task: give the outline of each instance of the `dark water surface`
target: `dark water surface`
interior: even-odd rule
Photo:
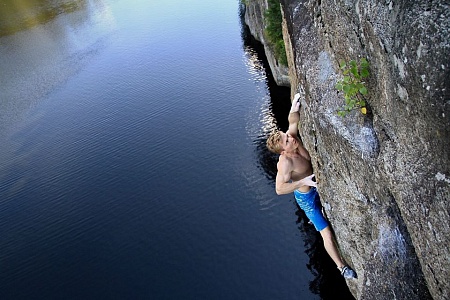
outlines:
[[[274,191],[274,158],[264,149],[265,138],[271,129],[284,126],[285,108],[289,103],[289,90],[275,88],[257,47],[242,29],[238,1],[162,1],[126,0],[42,1],[4,1],[1,15],[0,31],[0,299],[343,299],[348,292],[325,254],[317,235],[298,210],[292,195],[277,196]],[[274,98],[285,99],[278,112],[272,109]],[[275,113],[284,114],[277,122]]]

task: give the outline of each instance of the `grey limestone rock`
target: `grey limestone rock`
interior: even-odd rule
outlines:
[[[336,233],[338,243],[346,261],[358,272],[358,280],[346,281],[356,299],[450,299],[450,217],[450,158],[449,154],[450,102],[450,11],[448,1],[340,0],[281,0],[285,21],[285,39],[289,62],[292,94],[300,92],[304,95],[299,129],[303,142],[311,155],[322,201],[327,203],[327,215]],[[343,78],[338,65],[339,60],[359,59],[364,56],[369,61],[371,76],[367,79],[369,112],[366,116],[355,110],[343,119],[335,113],[343,103],[343,97],[334,87],[338,79]]]

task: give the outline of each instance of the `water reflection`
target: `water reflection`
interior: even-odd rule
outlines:
[[[0,37],[5,35],[12,34],[19,31],[33,27],[40,24],[43,24],[53,19],[60,14],[65,14],[84,9],[86,6],[86,0],[70,1],[31,0],[6,0],[2,2],[2,8],[0,11]]]
[[[255,74],[254,81],[265,80],[265,86],[268,91],[267,96],[267,101],[263,101],[259,109],[260,117],[260,122],[263,128],[258,128],[260,133],[254,142],[256,146],[257,156],[259,163],[265,174],[270,180],[275,180],[276,172],[276,164],[278,157],[267,150],[265,143],[266,139],[270,132],[276,129],[286,130],[288,126],[287,117],[290,107],[289,99],[290,97],[290,89],[285,87],[279,87],[274,80],[271,71],[265,58],[263,46],[257,41],[251,35],[247,26],[242,25],[241,32],[242,38],[244,42],[244,49],[246,56],[246,63],[250,74]]]
[[[91,15],[93,11],[104,10],[106,5],[103,1],[81,0],[68,0],[64,1],[46,0],[3,0],[0,12],[0,37],[12,34],[44,24],[53,20],[60,15],[65,15],[79,11],[85,14],[85,16],[79,19],[82,23],[89,18],[85,17],[87,15]]]
[[[57,1],[40,0],[36,1],[24,0],[18,1],[9,0],[2,2],[2,7],[0,11],[0,61],[0,85],[2,89],[0,96],[0,135],[3,134],[6,126],[11,126],[22,117],[33,104],[63,83],[71,76],[77,73],[94,56],[102,49],[107,38],[114,28],[114,17],[107,3],[101,0]]]
[[[272,130],[277,129],[285,131],[288,127],[287,115],[290,109],[290,89],[277,86],[274,80],[267,62],[262,45],[254,39],[249,30],[242,19],[242,26],[241,33],[247,60],[247,64],[250,74],[257,73],[264,73],[269,93],[268,98],[260,108],[261,120],[263,124],[262,129],[262,133],[253,141],[256,145],[257,157],[259,164],[268,178],[274,181],[277,173],[276,164],[279,157],[269,152],[266,147],[266,140],[268,135]],[[324,249],[322,240],[319,234],[310,223],[303,211],[298,209],[296,213],[298,217],[297,222],[301,237],[304,242],[305,251],[309,258],[309,262],[306,267],[316,277],[309,283],[309,288],[311,292],[318,295],[323,299],[354,299],[350,293],[343,278],[340,275],[333,262]]]

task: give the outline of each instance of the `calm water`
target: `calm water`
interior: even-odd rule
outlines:
[[[178,0],[156,1],[141,0],[17,1],[2,1],[0,31],[0,299],[322,299],[344,299],[348,292],[322,247],[312,226],[307,224],[291,195],[277,196],[274,191],[274,157],[267,153],[264,144],[268,132],[277,126],[283,128],[289,101],[289,91],[275,87],[257,45],[247,35],[240,22],[238,1],[182,1]],[[271,102],[276,98],[283,101],[275,106]]]

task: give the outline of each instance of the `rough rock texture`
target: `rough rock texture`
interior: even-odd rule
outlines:
[[[304,96],[301,110],[300,135],[311,155],[323,203],[344,257],[358,272],[358,279],[347,282],[356,299],[450,299],[450,240],[449,236],[450,162],[449,149],[450,107],[450,11],[448,2],[444,0],[429,1],[323,0],[281,0],[285,21],[285,38],[290,68],[292,93],[301,92]],[[343,118],[337,116],[336,112],[343,104],[343,96],[335,90],[334,85],[342,76],[337,64],[339,60],[358,59],[365,56],[370,64],[371,76],[367,79],[369,113],[365,116],[356,111]]]
[[[290,86],[290,78],[288,74],[289,70],[287,66],[279,64],[272,52],[269,45],[265,42],[264,31],[266,24],[264,18],[264,14],[268,7],[267,0],[252,0],[247,2],[244,18],[245,22],[249,27],[252,35],[259,41],[264,45],[265,50],[268,61],[273,74],[274,79],[278,86]]]

